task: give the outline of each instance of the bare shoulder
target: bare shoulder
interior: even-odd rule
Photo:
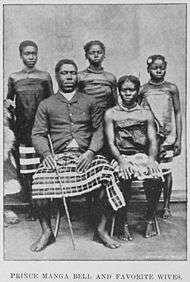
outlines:
[[[109,81],[113,82],[111,83],[116,83],[117,80],[116,79],[115,75],[114,75],[110,72],[104,71],[106,72],[104,72]]]
[[[142,108],[142,115],[144,120],[150,121],[154,120],[154,118],[150,110],[146,108]]]
[[[114,120],[115,114],[115,107],[111,107],[113,108],[108,108],[110,109],[106,110],[105,115],[105,120]]]
[[[166,84],[168,88],[170,90],[170,94],[171,93],[175,95],[177,92],[178,94],[178,88],[176,84],[166,81]]]

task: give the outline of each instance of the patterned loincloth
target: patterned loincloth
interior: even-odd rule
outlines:
[[[164,174],[166,174],[171,173],[174,167],[173,158],[174,158],[174,154],[173,145],[167,145],[164,141],[160,149],[159,155],[159,159],[160,167],[161,167]]]
[[[95,157],[86,170],[82,173],[77,172],[77,163],[79,156],[80,158],[81,153],[77,152],[65,152],[64,154],[60,154],[56,155],[58,169],[62,184],[63,191],[61,188],[59,180],[55,169],[48,169],[42,165],[37,169],[33,177],[32,191],[32,195],[33,199],[54,198],[61,198],[64,194],[64,197],[71,197],[85,194],[101,187],[105,187],[107,193],[108,199],[114,210],[116,210],[125,205],[125,201],[121,192],[117,184],[118,180],[115,178],[113,169],[108,162],[103,156],[99,155],[95,156]]]
[[[151,178],[157,178],[161,177],[163,181],[163,175],[167,173],[166,172],[162,170],[162,164],[160,164],[156,163],[160,169],[160,173],[152,175],[149,168],[149,159],[147,155],[142,153],[136,153],[138,154],[130,155],[121,155],[129,162],[130,162],[133,173],[130,176],[128,175],[129,178],[140,180],[143,180]],[[115,172],[117,173],[119,177],[124,178],[125,178],[123,173],[120,169],[118,162],[114,159],[115,160],[112,160],[111,164],[113,167]]]
[[[28,174],[35,173],[35,172],[38,167],[40,163],[40,159],[35,150],[34,147],[28,147],[24,145],[20,145],[19,147],[20,163],[20,173],[23,174]]]

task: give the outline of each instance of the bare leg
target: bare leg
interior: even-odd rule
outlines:
[[[111,212],[109,210],[109,206],[107,209],[105,206],[105,190],[102,190],[99,196],[100,197],[99,202],[99,210],[101,210],[101,218],[96,231],[95,231],[93,240],[97,241],[103,244],[107,247],[113,249],[115,249],[119,247],[120,245],[119,243],[109,236],[108,232],[106,230],[106,224],[111,216]]]
[[[156,216],[157,211],[157,207],[159,200],[161,192],[161,180],[159,179],[149,179],[151,180],[146,180],[144,184],[145,192],[147,200],[147,213],[146,224],[145,237],[148,238],[152,237],[157,235],[157,232],[155,228],[154,219]]]
[[[169,218],[171,216],[170,205],[170,201],[172,189],[172,173],[171,173],[167,175],[166,174],[164,178],[165,180],[163,188],[164,188],[163,194],[164,198],[164,204],[162,217],[165,219]]]
[[[23,188],[23,192],[25,200],[29,205],[25,219],[28,221],[35,221],[36,219],[34,213],[34,209],[32,205],[31,193],[32,181],[32,174],[23,174],[22,176],[21,174],[21,179]]]
[[[55,238],[52,231],[50,217],[50,209],[49,200],[37,200],[36,204],[38,209],[39,217],[40,224],[42,229],[42,233],[38,240],[32,244],[31,249],[32,251],[37,252],[41,251],[54,242],[55,242]]]

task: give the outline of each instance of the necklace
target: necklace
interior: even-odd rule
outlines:
[[[124,111],[129,112],[133,111],[137,109],[139,109],[140,106],[136,103],[135,104],[135,105],[130,108],[128,108],[122,105],[122,102],[119,102],[119,105]]]
[[[150,84],[158,86],[163,84],[165,81],[164,80],[160,82],[154,82],[150,80],[149,82]]]

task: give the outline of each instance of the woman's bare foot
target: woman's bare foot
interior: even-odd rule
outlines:
[[[116,249],[116,248],[120,247],[120,244],[112,238],[111,238],[107,232],[103,231],[96,231],[94,234],[93,240],[97,242],[101,243],[105,246],[112,249]]]
[[[128,224],[124,224],[121,229],[120,231],[120,235],[118,237],[120,240],[125,241],[132,241],[133,239],[129,231]]]
[[[167,219],[172,216],[170,208],[164,208],[163,211],[162,217],[163,219]]]
[[[49,245],[55,242],[55,238],[53,234],[54,233],[43,233],[37,241],[32,244],[30,248],[31,250],[31,251],[35,252],[39,252],[46,248]]]
[[[146,223],[145,238],[149,238],[157,235],[157,233],[155,229],[155,225],[153,220],[149,221],[146,222]]]

